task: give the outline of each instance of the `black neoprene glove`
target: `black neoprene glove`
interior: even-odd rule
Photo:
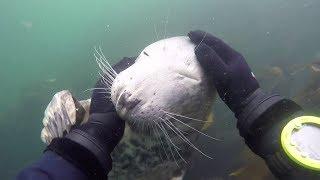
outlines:
[[[87,174],[90,179],[107,179],[107,175],[112,167],[112,161],[110,154],[122,138],[124,131],[125,123],[117,114],[111,99],[106,97],[106,92],[103,88],[107,87],[100,77],[96,84],[95,89],[92,94],[89,116],[88,122],[72,129],[70,133],[63,138],[57,138],[53,140],[47,149],[52,150],[73,164]],[[134,60],[128,58],[124,58],[112,68],[118,73],[134,63]]]
[[[217,90],[220,97],[233,112],[237,111],[241,103],[252,93],[259,88],[259,84],[255,78],[244,58],[242,55],[233,49],[221,40],[208,33],[199,30],[197,31],[191,31],[188,35],[189,37],[197,46],[195,50],[195,54],[199,60],[199,62],[208,76],[210,81],[213,83]]]

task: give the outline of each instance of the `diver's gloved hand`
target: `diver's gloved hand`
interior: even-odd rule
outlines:
[[[218,93],[220,97],[233,112],[237,111],[242,102],[252,93],[259,88],[259,84],[252,73],[250,68],[242,55],[233,49],[221,40],[214,36],[208,33],[198,30],[189,32],[188,35],[192,42],[197,45],[195,51],[196,56],[204,70],[208,75],[209,79],[217,89]]]
[[[121,139],[124,132],[125,122],[117,114],[114,106],[110,98],[108,98],[105,89],[107,86],[101,77],[96,84],[92,95],[88,122],[72,129],[70,133],[65,136],[67,137],[54,139],[48,147],[48,149],[53,151],[72,163],[86,173],[90,179],[107,179],[107,175],[112,167],[112,161],[110,154]],[[115,71],[118,73],[133,64],[134,60],[127,58],[123,58],[119,63],[114,66]]]
[[[281,135],[286,124],[295,118],[303,115],[302,108],[296,103],[277,94],[267,94],[262,91],[259,86],[243,56],[219,39],[210,34],[200,31],[193,31],[188,34],[192,42],[196,43],[195,53],[199,62],[208,76],[209,80],[217,89],[219,95],[234,113],[237,118],[237,126],[240,134],[244,139],[249,148],[256,154],[263,158],[271,171],[274,175],[281,179],[292,179],[292,177],[299,177],[298,179],[304,179],[300,177],[314,176],[314,173],[309,174],[309,169],[299,165],[298,160],[292,161],[292,157],[286,155]]]

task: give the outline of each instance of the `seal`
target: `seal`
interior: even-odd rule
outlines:
[[[207,82],[206,77],[203,73],[194,53],[195,46],[188,37],[181,36],[158,41],[146,47],[137,58],[134,64],[117,75],[112,83],[111,89],[111,98],[119,115],[138,131],[146,131],[167,119],[172,119],[172,114],[180,115],[198,119],[206,119],[210,111],[215,93],[215,90]]]
[[[106,86],[105,93],[113,102],[120,117],[126,121],[126,128],[123,138],[112,154],[114,166],[109,175],[109,179],[182,179],[190,163],[191,155],[194,149],[208,158],[212,158],[200,150],[194,143],[199,135],[203,135],[209,138],[215,139],[203,132],[212,122],[211,109],[216,95],[216,91],[213,86],[209,84],[194,53],[195,46],[188,37],[180,36],[158,41],[146,47],[129,67],[120,72],[110,65],[101,51],[96,50],[95,57],[102,72],[101,76]],[[63,91],[56,94],[45,111],[44,126],[41,137],[44,142],[49,143],[55,137],[62,137],[69,131],[73,124],[79,124],[87,121],[87,114],[90,100],[78,102],[69,91]]]

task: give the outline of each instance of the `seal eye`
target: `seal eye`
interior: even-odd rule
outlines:
[[[149,56],[149,54],[147,54],[144,50],[143,54],[144,52],[144,55]]]

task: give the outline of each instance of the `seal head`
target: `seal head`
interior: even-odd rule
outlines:
[[[137,58],[134,64],[117,75],[111,87],[111,98],[120,117],[127,121],[130,126],[135,130],[146,132],[150,129],[174,114],[193,118],[204,119],[209,115],[216,91],[213,87],[209,85],[199,63],[196,58],[194,51],[195,46],[188,37],[182,36],[160,40],[146,47]]]

